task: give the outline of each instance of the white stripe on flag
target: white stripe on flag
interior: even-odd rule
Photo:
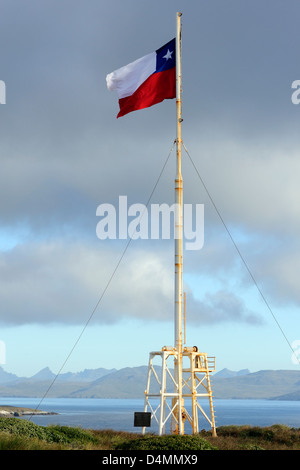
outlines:
[[[149,76],[155,72],[156,68],[156,52],[147,55],[107,75],[106,80],[107,86],[110,91],[114,90],[118,93],[118,98],[124,98],[132,95],[136,90]]]

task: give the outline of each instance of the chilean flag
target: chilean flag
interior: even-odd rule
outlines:
[[[106,79],[108,90],[116,90],[119,100],[120,110],[116,118],[118,118],[136,110],[146,108],[161,102],[165,99],[171,99],[176,97],[176,62],[175,39],[172,40],[154,52],[147,55],[107,75]]]

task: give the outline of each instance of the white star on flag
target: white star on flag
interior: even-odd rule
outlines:
[[[172,53],[175,51],[170,52],[168,48],[167,54],[164,56],[162,57],[165,58],[167,60],[171,58],[172,58]]]

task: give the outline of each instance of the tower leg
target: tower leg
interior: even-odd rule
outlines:
[[[206,376],[208,390],[209,396],[210,411],[211,417],[211,422],[213,437],[216,437],[216,429],[213,404],[212,394],[212,390],[211,386],[210,377],[209,373],[207,372],[207,378]],[[208,371],[208,367],[207,356],[205,359],[207,371]]]

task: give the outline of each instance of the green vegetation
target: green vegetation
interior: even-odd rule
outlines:
[[[158,436],[149,434],[145,435],[107,430],[85,430],[80,428],[64,426],[49,426],[45,427],[39,426],[25,419],[2,417],[0,421],[0,450],[300,450],[300,430],[281,425],[275,425],[268,427],[234,426],[226,426],[217,428],[217,437],[213,437],[210,431],[202,431],[197,435],[173,436],[174,435]]]
[[[203,438],[199,436],[195,436],[189,435],[179,436],[169,435],[167,436],[147,436],[138,438],[133,440],[127,441],[115,446],[115,450],[217,450],[217,448],[213,446]]]
[[[213,439],[210,432],[202,431],[200,435],[213,444],[220,450],[300,450],[300,428],[296,429],[283,425],[276,424],[268,427],[248,426],[225,426],[217,428],[217,437]]]
[[[82,430],[78,428],[63,426],[53,426],[45,427],[39,426],[27,420],[6,417],[4,418],[0,418],[0,449],[4,450],[8,445],[11,450],[13,448],[11,441],[14,441],[18,448],[22,448],[23,442],[26,448],[32,445],[37,449],[39,440],[42,445],[45,443],[50,444],[56,444],[79,447],[84,447],[91,444],[97,444],[97,440],[90,431]]]

